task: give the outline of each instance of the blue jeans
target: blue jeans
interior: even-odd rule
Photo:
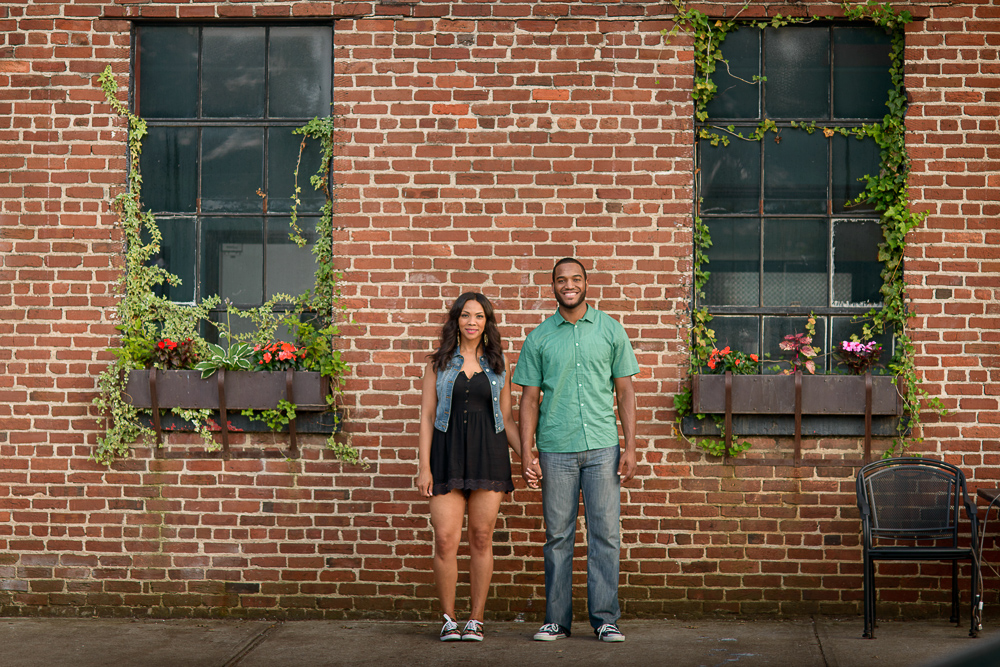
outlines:
[[[620,616],[618,595],[620,548],[620,479],[618,475],[620,449],[617,443],[612,447],[573,453],[538,453],[543,476],[542,481],[543,514],[546,528],[546,543],[543,550],[544,556],[546,599],[546,623],[556,623],[568,630],[572,627],[572,585],[573,557],[580,492],[582,488],[587,534],[587,582],[589,619],[595,629],[606,623],[616,623]]]

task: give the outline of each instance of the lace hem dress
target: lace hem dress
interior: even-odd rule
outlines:
[[[492,396],[486,375],[479,371],[470,379],[460,371],[453,387],[450,418],[447,432],[434,431],[430,455],[430,465],[433,478],[432,495],[442,495],[456,489],[461,490],[468,496],[473,490],[488,490],[508,493],[514,489],[505,431],[496,432],[492,403]]]

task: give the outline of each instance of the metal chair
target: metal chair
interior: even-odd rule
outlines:
[[[864,637],[873,639],[876,617],[875,560],[952,560],[952,623],[960,624],[957,561],[972,560],[971,602],[972,606],[970,636],[977,637],[980,615],[979,603],[980,599],[978,557],[976,550],[978,533],[977,510],[967,495],[965,475],[952,464],[924,458],[896,458],[877,461],[862,467],[856,481],[857,501],[861,516],[863,533],[864,597]],[[966,515],[971,525],[971,540],[968,546],[959,546],[959,504],[964,504]]]

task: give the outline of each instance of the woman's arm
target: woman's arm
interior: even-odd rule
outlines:
[[[509,363],[504,357],[505,373],[505,381],[501,391],[500,400],[500,407],[506,435],[509,446],[516,454],[519,458],[521,455],[521,442],[518,428],[515,422],[512,414],[511,399],[511,388],[510,379],[511,375]]]
[[[432,494],[433,478],[430,466],[430,454],[437,404],[436,381],[436,372],[430,362],[425,368],[422,384],[422,390],[418,452],[418,473],[416,483],[417,488],[421,495],[429,498]]]

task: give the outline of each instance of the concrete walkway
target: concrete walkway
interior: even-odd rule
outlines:
[[[79,667],[188,667],[256,667],[282,665],[307,667],[353,665],[421,667],[459,665],[490,667],[612,665],[616,667],[687,666],[910,667],[917,665],[1000,666],[1000,630],[987,627],[978,639],[969,639],[967,625],[956,627],[946,621],[881,622],[876,640],[861,639],[862,619],[818,617],[798,620],[625,620],[620,623],[628,641],[618,644],[599,644],[584,622],[572,638],[545,643],[530,640],[536,624],[492,621],[486,625],[486,640],[481,643],[444,643],[437,641],[437,623],[378,621],[313,621],[275,622],[259,621],[0,618],[0,667],[66,666]]]

